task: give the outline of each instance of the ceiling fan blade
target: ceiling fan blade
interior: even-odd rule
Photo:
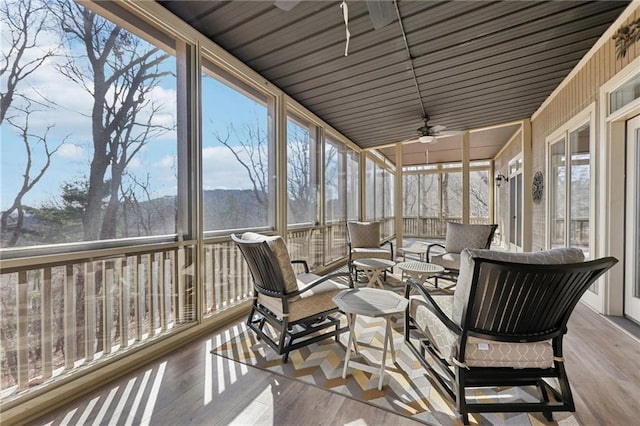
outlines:
[[[446,130],[446,126],[440,125],[435,125],[431,127],[430,130],[433,133],[438,133],[438,134]]]
[[[464,132],[460,131],[440,131],[442,132],[438,132],[438,136],[455,136],[460,135]]]
[[[393,0],[367,0],[366,2],[370,17],[374,27],[376,30],[385,26],[392,22],[396,17]]]
[[[301,0],[275,0],[274,3],[275,6],[284,11],[289,11],[298,4]]]

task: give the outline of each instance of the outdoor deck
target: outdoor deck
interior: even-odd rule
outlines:
[[[105,385],[99,390],[43,417],[33,424],[142,424],[168,425],[187,424],[297,425],[306,424],[395,425],[416,424],[414,421],[311,385],[244,365],[210,353],[210,349],[237,333],[240,328],[237,322],[211,335],[197,340],[179,350],[157,360],[134,372]],[[640,413],[640,401],[633,396],[640,394],[640,339],[623,330],[580,303],[569,323],[569,331],[565,343],[565,359],[576,402],[576,418],[583,425],[625,425],[636,424]]]

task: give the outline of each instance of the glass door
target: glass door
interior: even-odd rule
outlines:
[[[640,115],[627,121],[627,160],[626,169],[627,173],[626,190],[626,208],[625,233],[627,237],[625,245],[625,292],[624,315],[637,322],[640,322]]]

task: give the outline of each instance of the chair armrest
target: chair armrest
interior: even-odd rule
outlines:
[[[406,280],[405,293],[405,298],[409,299],[410,292],[412,289],[418,292],[418,294],[422,296],[426,302],[426,307],[437,316],[440,321],[449,329],[457,335],[461,335],[462,331],[461,326],[452,321],[441,309],[423,285],[411,278]]]
[[[432,248],[435,247],[439,247],[443,249],[444,250],[446,250],[445,246],[443,244],[437,243],[431,243],[427,245],[426,258],[428,263],[430,261],[431,251]]]
[[[383,245],[388,244],[390,245],[391,259],[392,260],[393,260],[393,256],[394,252],[393,245],[392,241],[388,240],[390,241],[386,241],[381,244],[380,247],[385,246]]]
[[[308,284],[304,289],[289,293],[285,294],[287,298],[301,295],[303,293],[317,286],[322,283],[332,279],[333,278],[343,277],[347,277],[349,281],[349,288],[354,288],[352,276],[349,272],[336,272],[338,273],[333,273],[325,275],[314,281]]]
[[[291,260],[291,263],[294,264],[302,264],[304,268],[304,272],[307,273],[311,272],[310,271],[308,264],[306,260]]]

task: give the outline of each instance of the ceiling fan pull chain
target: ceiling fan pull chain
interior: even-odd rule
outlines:
[[[343,16],[345,24],[346,36],[346,40],[345,51],[344,56],[348,56],[349,42],[350,38],[350,34],[348,26],[348,6],[346,0],[343,0],[340,6],[343,12]]]

